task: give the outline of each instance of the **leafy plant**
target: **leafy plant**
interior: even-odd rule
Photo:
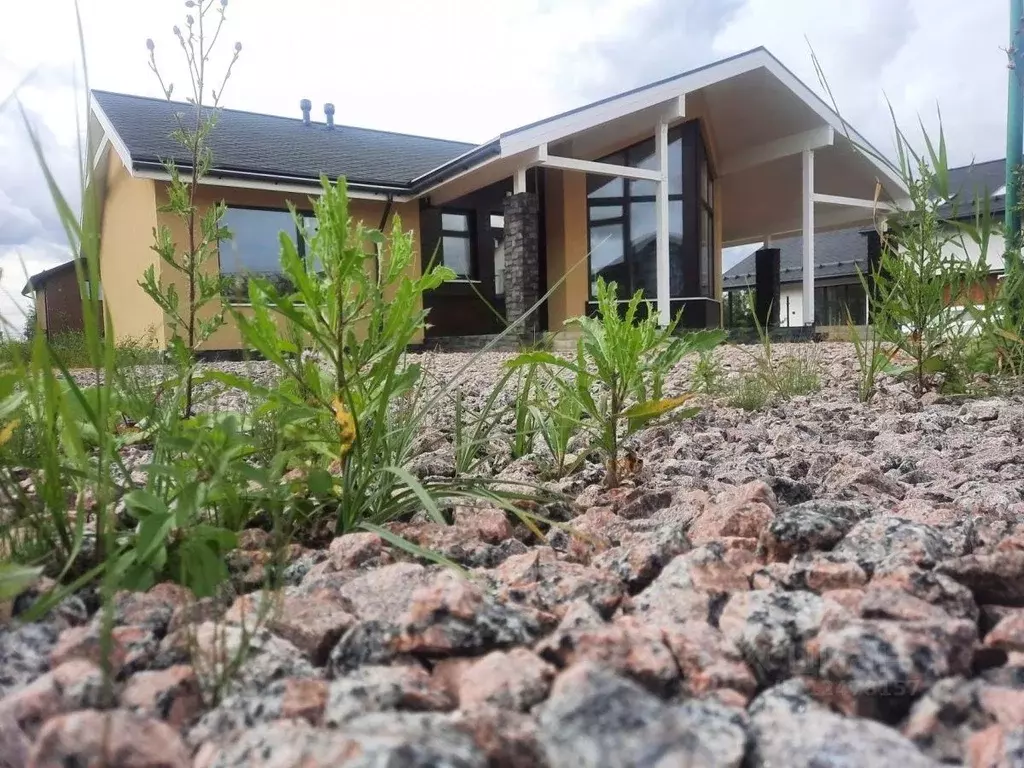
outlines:
[[[850,341],[853,345],[859,373],[858,394],[860,402],[868,402],[875,392],[878,376],[884,373],[894,372],[893,360],[899,348],[893,346],[887,346],[873,324],[869,322],[863,330],[854,321],[852,315],[847,307],[847,325]],[[858,276],[872,306],[874,305],[874,298],[869,284],[864,275],[858,271]]]
[[[512,449],[512,458],[520,458],[532,452],[537,428],[534,409],[531,408],[531,399],[536,383],[536,367],[528,366],[523,370],[517,371],[516,394],[514,401],[514,433]]]
[[[574,361],[564,359],[549,352],[537,351],[523,353],[508,363],[514,367],[541,365],[562,368],[568,372],[567,380],[552,375],[551,380],[561,388],[570,390],[579,402],[580,410],[585,417],[582,422],[606,458],[606,485],[613,488],[619,484],[619,452],[622,438],[636,431],[654,419],[675,410],[692,398],[691,394],[665,398],[663,390],[665,376],[686,353],[716,346],[724,338],[720,332],[706,332],[685,337],[674,335],[678,317],[663,328],[659,328],[657,317],[639,291],[629,300],[621,313],[616,297],[616,285],[599,278],[597,288],[598,318],[580,317],[573,320],[581,332]],[[697,410],[691,409],[683,413],[691,415]],[[646,311],[641,318],[642,305]]]
[[[571,472],[582,460],[585,454],[580,455],[573,462],[569,462],[569,446],[572,439],[580,430],[582,426],[583,409],[581,401],[572,388],[555,384],[552,392],[542,387],[536,387],[535,401],[530,405],[538,431],[553,460],[552,473],[557,480]]]
[[[847,136],[858,151],[889,167],[908,190],[908,200],[887,216],[888,231],[883,233],[881,260],[875,273],[872,312],[876,332],[911,361],[906,367],[892,363],[892,371],[911,375],[920,395],[940,373],[946,388],[965,390],[972,372],[1018,369],[1024,362],[1024,351],[1017,345],[1024,325],[1022,294],[1024,282],[1019,254],[1020,233],[1006,232],[1006,265],[1009,289],[990,292],[979,301],[973,294],[989,279],[988,251],[993,225],[987,193],[976,196],[966,213],[959,208],[959,191],[951,188],[941,112],[936,142],[920,123],[925,152],[916,150],[889,108],[896,140],[896,163]],[[812,52],[812,59],[821,84],[838,110],[819,62]],[[967,258],[968,246],[976,247],[980,255],[975,262]],[[876,184],[876,200],[882,189]]]
[[[950,197],[945,140],[940,128],[937,148],[925,133],[928,157],[917,154],[901,131],[897,131],[897,146],[901,174],[908,187],[911,207],[891,217],[889,231],[883,234],[881,259],[874,278],[875,293],[874,318],[879,331],[885,339],[898,347],[912,361],[908,372],[912,372],[918,393],[925,391],[930,375],[940,373],[956,377],[958,356],[969,335],[969,310],[953,302],[965,297],[982,276],[980,269],[963,256],[966,227],[952,221],[943,209]]]
[[[721,361],[716,357],[714,349],[699,350],[699,356],[694,368],[693,378],[694,391],[707,395],[713,395],[721,393],[724,387],[724,373]]]
[[[488,449],[495,441],[502,439],[500,429],[509,409],[501,404],[502,397],[509,383],[514,377],[515,371],[506,371],[493,386],[479,409],[473,410],[467,408],[461,389],[457,389],[453,398],[454,424],[453,444],[455,455],[455,472],[457,476],[474,476],[480,473],[489,454]],[[518,410],[519,396],[515,400],[515,406]]]
[[[174,215],[183,225],[187,240],[183,247],[176,243],[169,227],[163,224],[156,229],[153,250],[173,275],[170,280],[158,275],[153,265],[148,266],[140,285],[166,315],[170,335],[168,345],[185,381],[182,406],[185,416],[192,416],[194,408],[194,359],[197,351],[225,322],[220,302],[224,287],[218,268],[218,244],[230,238],[230,232],[220,224],[225,211],[224,202],[214,203],[202,214],[197,198],[199,185],[212,166],[212,154],[209,143],[216,121],[218,106],[228,80],[241,52],[241,44],[237,42],[219,87],[210,90],[210,102],[206,101],[209,78],[207,69],[225,20],[226,0],[196,0],[188,5],[196,13],[187,15],[185,32],[175,25],[174,32],[188,65],[191,93],[187,98],[192,115],[176,112],[177,126],[171,138],[182,147],[187,158],[184,164],[169,158],[164,164],[171,179],[167,188],[168,201],[158,210]],[[149,66],[157,78],[168,102],[173,96],[173,83],[166,85],[157,65],[154,42],[150,39],[146,42],[150,57]],[[214,20],[212,36],[205,28]],[[216,11],[217,19],[209,18]]]

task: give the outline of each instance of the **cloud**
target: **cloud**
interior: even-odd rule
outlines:
[[[821,93],[809,50],[813,48],[843,115],[882,152],[893,153],[893,127],[885,97],[890,101],[899,123],[913,141],[919,141],[918,115],[933,134],[937,130],[936,107],[941,105],[951,164],[1003,157],[1005,128],[1006,58],[1000,47],[1005,45],[1006,25],[1003,3],[963,3],[958,0],[930,0],[921,3],[908,0],[859,0],[855,3],[831,3],[818,0],[787,0],[782,14],[778,0],[749,0],[715,39],[716,54],[725,56],[760,44],[768,48],[805,83]]]
[[[70,256],[64,230],[31,142],[26,120],[31,125],[52,174],[76,211],[79,205],[77,148],[74,143],[77,129],[55,131],[45,109],[47,101],[43,94],[51,94],[58,105],[73,92],[69,75],[62,79],[51,73],[43,81],[46,87],[41,90],[35,77],[19,94],[23,99],[24,117],[17,102],[10,101],[0,113],[0,271],[0,317],[20,331],[31,300],[21,295],[27,276],[67,260]]]
[[[649,83],[708,63],[716,58],[713,48],[714,39],[742,7],[744,0],[643,0],[623,13],[622,23],[612,30],[582,45],[565,64],[575,76],[578,93],[587,100],[597,99]]]

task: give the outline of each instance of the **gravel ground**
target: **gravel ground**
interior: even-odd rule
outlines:
[[[257,608],[266,534],[250,530],[230,562],[235,590],[231,600],[197,602],[173,584],[118,598],[115,636],[116,708],[100,709],[99,619],[76,597],[39,623],[0,625],[0,766],[63,765],[156,766],[706,766],[1024,766],[1024,398],[1018,393],[981,399],[914,397],[906,386],[887,379],[869,406],[856,401],[856,366],[849,344],[777,345],[778,355],[811,355],[820,367],[823,391],[750,414],[710,400],[694,419],[648,428],[630,442],[640,462],[622,488],[604,490],[601,467],[591,463],[553,486],[575,500],[563,513],[572,531],[554,528],[542,543],[499,510],[457,509],[452,527],[417,521],[391,526],[402,536],[459,562],[473,574],[471,580],[408,557],[369,532],[338,537],[325,550],[294,549],[289,586],[275,597],[270,622],[256,633],[233,686],[215,705],[205,693]],[[440,408],[410,469],[424,475],[451,472],[450,411]],[[492,354],[479,359],[460,384],[470,404],[485,397],[507,355]],[[542,481],[543,456],[511,459],[496,447],[490,467],[501,479]],[[450,381],[468,354],[413,355],[440,382]],[[718,354],[731,377],[750,365],[749,351],[727,347]],[[669,378],[669,393],[688,391],[690,370],[685,363]],[[218,366],[270,381],[266,364]],[[213,407],[239,407],[238,393],[226,393]],[[31,601],[31,592],[7,608],[16,615]]]

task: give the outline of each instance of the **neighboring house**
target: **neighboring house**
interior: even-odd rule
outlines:
[[[880,247],[879,237],[873,225],[818,233],[814,237],[814,324],[820,326],[846,325],[848,309],[854,323],[864,324],[867,314],[867,297],[857,272],[868,275],[872,253]],[[944,208],[946,218],[972,221],[975,217],[976,202],[982,196],[988,196],[993,227],[986,254],[990,272],[989,285],[993,285],[1003,271],[1003,253],[1005,244],[1000,225],[1005,203],[1005,160],[1000,159],[949,169],[950,203]],[[780,277],[779,324],[783,327],[802,326],[805,322],[802,297],[803,267],[803,237],[771,239],[770,246],[780,250]],[[744,290],[753,288],[755,281],[755,253],[751,253],[723,275],[726,323],[740,316],[739,302],[745,300]],[[948,247],[950,252],[977,264],[981,248],[967,237]]]
[[[597,276],[616,279],[622,297],[641,289],[663,320],[682,309],[685,327],[718,326],[722,318],[721,247],[762,241],[766,233],[784,235],[868,223],[876,179],[883,185],[883,199],[896,201],[907,194],[900,182],[853,144],[865,141],[764,48],[760,48],[510,131],[478,146],[335,124],[333,106],[325,105],[325,123],[310,119],[308,101],[302,101],[303,117],[294,119],[221,109],[211,138],[213,165],[198,194],[201,208],[223,199],[233,240],[220,248],[219,269],[243,286],[246,274],[271,272],[277,268],[279,230],[301,235],[287,213],[288,203],[307,214],[319,189],[319,175],[348,178],[352,215],[370,226],[388,228],[396,215],[416,237],[419,270],[434,254],[460,276],[425,297],[430,311],[426,340],[493,333],[501,327],[485,300],[513,321],[553,289],[541,311],[526,322],[526,331],[561,331],[567,320],[591,310]],[[179,244],[186,239],[180,224],[163,210],[169,181],[164,162],[188,163],[169,135],[187,105],[99,91],[93,93],[91,116],[99,139],[91,149],[102,195],[101,272],[116,335],[168,341],[164,317],[137,284],[146,268],[153,265],[163,280],[175,279],[151,249],[154,228],[166,224]],[[237,329],[229,324],[210,339],[209,349],[233,349],[241,345]]]
[[[866,275],[868,268],[869,240],[878,236],[873,229],[852,228],[815,234],[815,280],[814,323],[819,326],[845,325],[847,307],[855,323],[864,324],[866,316],[867,299],[858,275],[858,269]],[[802,296],[803,266],[803,238],[797,237],[771,241],[770,246],[780,250],[780,291],[778,318],[780,327],[799,327],[805,324]],[[745,301],[744,289],[753,288],[755,280],[755,253],[751,253],[723,275],[723,286],[726,292],[726,325],[741,312],[736,302]]]
[[[59,334],[80,332],[84,329],[82,300],[77,279],[74,260],[72,260],[31,276],[22,291],[25,296],[34,295],[37,326],[48,338]]]

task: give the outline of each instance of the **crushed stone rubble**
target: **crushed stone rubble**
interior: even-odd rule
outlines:
[[[326,768],[330,766],[608,766],[794,767],[967,765],[976,768],[1024,767],[1024,398],[1020,393],[978,398],[914,395],[907,385],[885,377],[872,403],[858,403],[856,363],[850,344],[776,345],[776,355],[812,355],[821,372],[822,391],[749,413],[705,397],[697,417],[650,426],[629,441],[642,463],[620,488],[605,489],[600,463],[588,461],[566,479],[551,479],[542,450],[516,460],[497,443],[483,465],[501,480],[542,483],[572,500],[548,512],[566,523],[540,539],[516,518],[494,508],[459,507],[447,527],[419,518],[390,525],[396,534],[463,565],[470,578],[417,559],[371,533],[348,533],[320,551],[293,546],[290,585],[268,596],[249,575],[267,539],[254,530],[230,560],[233,583],[222,599],[196,601],[185,588],[163,583],[144,593],[117,594],[112,649],[113,701],[106,699],[101,668],[101,619],[94,602],[74,596],[37,623],[19,623],[32,593],[0,611],[0,767],[92,765],[130,768]],[[411,470],[425,477],[453,472],[452,408],[440,407],[420,438]],[[459,380],[468,408],[482,404],[509,354],[482,355]],[[461,352],[413,354],[437,387],[451,379],[471,357]],[[750,368],[750,351],[728,346],[716,352],[728,378]],[[272,370],[264,363],[223,363],[216,367],[273,384]],[[667,396],[689,390],[693,360],[685,360],[666,382]],[[224,391],[210,405],[221,410],[245,408],[243,395]],[[274,602],[262,626],[248,627],[266,598]]]

